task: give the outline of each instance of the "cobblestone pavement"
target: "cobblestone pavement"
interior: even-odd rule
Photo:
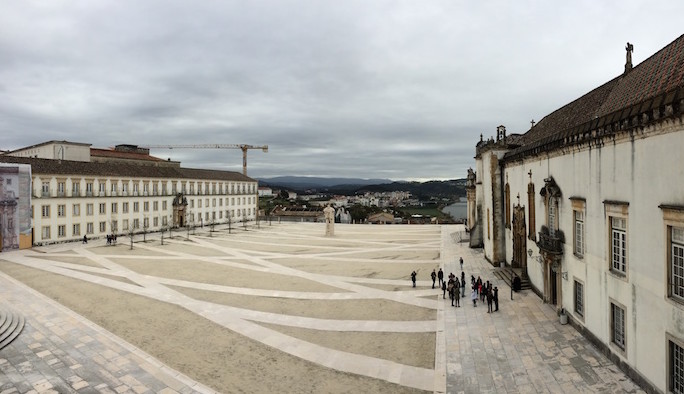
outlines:
[[[433,330],[437,333],[435,369],[423,371],[392,364],[378,369],[377,377],[396,376],[397,382],[412,376],[414,384],[419,371],[423,387],[434,387],[434,392],[462,393],[641,392],[639,388],[569,325],[560,325],[554,310],[530,291],[517,292],[511,302],[509,287],[493,276],[494,270],[479,251],[468,248],[466,243],[459,243],[456,234],[459,226],[442,226],[441,243],[441,257],[445,273],[460,273],[458,258],[463,257],[466,276],[474,275],[493,282],[500,290],[500,311],[488,315],[486,305],[473,306],[468,297],[463,298],[460,308],[451,307],[449,300],[437,299],[438,321],[419,323],[431,326],[413,327],[412,331]],[[23,333],[9,346],[0,351],[0,393],[64,393],[68,392],[133,393],[169,393],[214,392],[208,388],[169,368],[147,354],[58,304],[0,273],[0,303],[29,317]],[[414,298],[404,297],[406,302],[434,303],[435,292],[427,281],[419,281]],[[327,367],[343,370],[359,365],[359,357],[349,354]],[[385,322],[360,321],[368,330],[397,330]],[[287,343],[272,342],[270,346],[287,348]],[[363,286],[354,286],[362,297],[366,291]],[[316,354],[305,353],[301,357],[314,359]],[[249,317],[257,320],[258,313]]]
[[[2,307],[6,305],[27,317],[24,330],[10,345],[0,350],[0,394],[20,393],[136,393],[153,392],[162,394],[183,393],[214,393],[214,391],[168,367],[149,355],[64,307],[0,272],[0,300]]]
[[[481,249],[470,249],[467,243],[459,243],[457,234],[451,227],[443,227],[442,248],[445,276],[450,272],[460,275],[459,257],[463,257],[467,284],[471,275],[490,281],[499,288],[499,312],[487,313],[487,304],[478,302],[474,308],[467,291],[460,308],[452,307],[447,297],[443,309],[444,315],[447,379],[446,388],[448,393],[636,393],[644,392],[614,364],[603,355],[570,325],[561,325],[553,307],[543,303],[539,297],[529,289],[513,294],[511,301],[510,286],[493,275],[495,268],[485,260]]]

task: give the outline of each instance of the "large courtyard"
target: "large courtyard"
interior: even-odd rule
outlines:
[[[494,276],[495,270],[478,249],[471,249],[463,241],[463,227],[452,225],[335,225],[335,236],[325,237],[325,224],[305,223],[262,224],[258,227],[177,233],[161,235],[136,236],[132,245],[127,237],[119,237],[117,246],[106,245],[104,240],[52,245],[0,255],[0,305],[25,314],[27,326],[19,337],[0,352],[0,393],[60,393],[64,392],[127,393],[401,393],[444,392],[455,393],[640,392],[640,388],[569,325],[560,325],[555,308],[543,303],[535,293],[526,290],[509,298],[509,287]],[[488,313],[485,305],[474,307],[467,296],[456,309],[429,280],[433,268],[460,274],[459,257],[464,257],[464,273],[492,281],[500,290],[500,312]],[[417,288],[411,287],[410,272],[418,271]]]
[[[263,224],[258,228],[209,231],[198,231],[195,235],[179,232],[161,242],[160,235],[135,237],[132,249],[127,237],[119,237],[117,246],[106,245],[103,241],[49,246],[0,256],[0,270],[74,311],[178,371],[219,392],[408,392],[433,391],[435,384],[435,357],[439,292],[428,286],[429,273],[440,266],[441,226],[337,226],[335,236],[326,238],[324,224]],[[418,289],[413,289],[408,276],[415,269],[422,280]]]

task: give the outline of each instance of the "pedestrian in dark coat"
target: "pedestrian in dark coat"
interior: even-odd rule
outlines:
[[[493,312],[493,303],[492,305],[493,300],[493,296],[491,292],[487,292],[486,299],[487,299],[488,311],[487,313],[489,313]]]
[[[458,292],[459,294],[460,283],[458,279],[459,278],[456,278],[454,283],[453,290],[453,300],[455,300],[456,307],[460,307],[460,298]]]
[[[495,305],[495,311],[498,311],[499,309],[498,291],[498,287],[495,286],[493,290],[493,298]]]
[[[446,289],[447,291],[447,286],[446,282],[442,281],[443,298],[444,299],[445,299]]]
[[[432,287],[433,289],[435,288],[435,284],[437,276],[437,275],[434,268],[431,274],[432,283]]]
[[[416,286],[416,278],[417,274],[415,270],[411,273],[411,276],[412,282],[414,289]]]
[[[437,274],[438,276],[439,284],[441,287],[444,282],[444,273],[441,268],[440,268]]]

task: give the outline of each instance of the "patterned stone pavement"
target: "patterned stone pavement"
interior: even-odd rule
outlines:
[[[214,393],[214,391],[168,367],[146,353],[64,307],[0,272],[0,306],[14,309],[27,317],[25,328],[15,341],[0,351],[0,393],[138,393],[151,392],[167,394],[178,393]]]
[[[569,325],[561,325],[553,307],[543,303],[539,297],[530,290],[514,293],[512,299],[509,285],[494,277],[495,268],[485,260],[481,250],[468,248],[467,243],[456,242],[458,238],[451,228],[445,227],[442,238],[442,251],[445,271],[460,274],[459,257],[463,257],[467,283],[472,275],[490,281],[499,288],[499,312],[487,313],[487,304],[478,302],[474,308],[467,291],[460,308],[451,307],[448,298],[444,308],[445,338],[448,393],[634,393],[643,392],[639,387],[573,328]]]
[[[457,241],[458,226],[442,226],[441,255],[445,273],[459,273],[458,256],[464,257],[467,279],[472,274],[494,282],[500,289],[500,311],[489,315],[485,304],[474,308],[468,298],[464,298],[460,308],[451,307],[448,300],[437,299],[438,317],[432,327],[417,327],[410,330],[433,330],[437,332],[435,368],[430,379],[420,384],[424,387],[434,387],[434,392],[465,393],[640,392],[639,388],[570,326],[560,324],[554,310],[529,291],[515,294],[511,302],[509,287],[496,279],[493,274],[494,269],[484,260],[482,254]],[[214,392],[208,388],[171,369],[147,354],[54,302],[0,273],[0,302],[30,317],[22,334],[8,347],[0,351],[0,393],[94,392],[105,393],[167,393]],[[389,365],[377,369],[377,376],[402,381],[401,376],[415,376],[416,372],[403,366]],[[435,292],[426,281],[420,281],[415,295],[427,302],[424,297]],[[367,330],[397,330],[383,326],[384,322],[359,321]],[[359,357],[328,367],[341,369],[358,367]],[[316,359],[315,348],[312,353],[299,355],[306,359]],[[287,348],[290,344],[274,342],[270,346]],[[401,295],[408,302],[412,299]],[[257,319],[257,313],[249,317]]]

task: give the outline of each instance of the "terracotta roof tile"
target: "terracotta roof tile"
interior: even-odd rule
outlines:
[[[525,133],[519,142],[525,145],[538,145],[544,140],[552,140],[566,136],[574,130],[578,131],[588,127],[597,127],[601,117],[608,116],[614,121],[638,114],[644,105],[651,108],[665,101],[672,102],[673,98],[665,97],[667,93],[684,88],[684,34],[671,43],[632,69],[560,108],[545,117]],[[593,119],[597,120],[596,124],[590,124]],[[608,123],[608,119],[603,119],[602,122]]]
[[[0,162],[30,164],[32,173],[38,175],[62,175],[67,176],[71,175],[112,177],[186,179],[222,180],[229,181],[256,182],[255,180],[237,172],[216,170],[184,168],[173,166],[160,166],[121,162],[86,162],[5,156],[1,156]]]

